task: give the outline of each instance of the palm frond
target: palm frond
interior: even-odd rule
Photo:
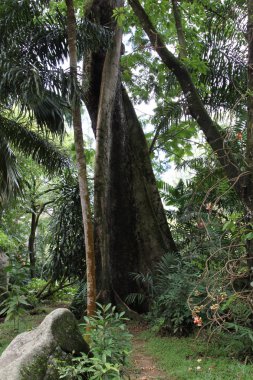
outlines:
[[[125,299],[126,303],[131,305],[136,303],[136,304],[140,305],[147,301],[147,297],[144,294],[140,293],[130,293]]]
[[[66,154],[61,151],[57,146],[50,142],[44,139],[42,135],[33,131],[29,130],[25,124],[17,120],[11,119],[4,115],[0,113],[0,129],[1,139],[3,138],[10,143],[13,147],[21,152],[25,155],[29,156],[33,159],[39,164],[43,165],[48,172],[48,173],[61,172],[68,167],[70,163],[68,158]]]
[[[0,205],[10,197],[8,196],[15,194],[20,191],[21,178],[19,173],[15,156],[6,140],[1,136],[0,141]]]
[[[54,212],[50,228],[51,239],[50,246],[51,257],[50,258],[49,269],[54,279],[58,280],[65,276],[69,278],[76,277],[83,278],[85,270],[85,251],[84,234],[82,224],[82,218],[80,202],[79,188],[76,176],[72,175],[68,175],[61,178],[61,187],[59,195],[54,204]]]
[[[68,114],[70,111],[68,104],[60,97],[51,92],[47,91],[47,94],[40,100],[34,104],[33,110],[34,116],[36,120],[39,127],[47,132],[48,129],[52,134],[56,134],[62,137],[65,131],[64,122],[64,114]]]
[[[62,134],[64,129],[63,117],[68,108],[68,94],[71,87],[69,74],[58,67],[67,58],[68,50],[66,24],[66,15],[58,10],[51,12],[48,7],[48,1],[32,1],[24,0],[19,2],[12,0],[2,0],[0,7],[0,93],[1,102],[9,105],[18,104],[22,111],[35,118],[40,128],[47,127],[50,132]],[[101,45],[106,48],[110,42],[112,33],[107,29],[96,25],[83,18],[78,25],[78,46],[79,56],[83,57],[85,52],[98,49]]]

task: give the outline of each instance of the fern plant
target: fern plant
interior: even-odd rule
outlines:
[[[26,308],[31,306],[28,301],[27,297],[24,293],[23,288],[17,285],[12,285],[11,290],[12,291],[8,292],[8,296],[0,305],[0,315],[5,315],[5,321],[13,321],[14,325],[14,329],[15,329],[19,330],[19,326],[20,318],[22,315],[26,313]]]
[[[178,256],[168,253],[161,260],[157,265],[152,273],[145,275],[140,273],[136,274],[132,274],[138,284],[142,283],[142,289],[145,289],[143,293],[133,293],[128,295],[126,302],[130,304],[137,302],[138,303],[147,302],[149,306],[149,311],[148,318],[156,328],[161,331],[179,336],[189,334],[192,330],[193,326],[192,319],[192,314],[187,304],[188,298],[193,288],[198,272],[184,260]]]

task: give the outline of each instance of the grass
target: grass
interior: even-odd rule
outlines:
[[[44,306],[38,310],[38,314],[31,315],[28,313],[24,315],[20,318],[19,324],[19,328],[18,330],[14,328],[14,322],[12,321],[8,321],[0,324],[0,355],[5,349],[8,345],[15,337],[17,335],[22,332],[29,331],[36,327],[40,324],[47,314],[51,312],[55,307],[49,306]]]
[[[146,342],[145,347],[146,351],[156,359],[158,366],[165,371],[166,371],[170,380],[188,380],[192,379],[197,380],[253,380],[253,365],[245,365],[234,359],[226,357],[224,353],[217,345],[208,345],[202,340],[193,338],[157,337],[151,332],[144,332],[141,336]]]

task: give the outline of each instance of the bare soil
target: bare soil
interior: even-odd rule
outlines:
[[[145,340],[140,337],[140,333],[145,329],[143,326],[130,326],[129,329],[133,336],[133,352],[131,357],[131,361],[132,367],[128,375],[131,380],[169,380],[169,377],[163,371],[158,368],[154,358],[147,353],[145,349]]]

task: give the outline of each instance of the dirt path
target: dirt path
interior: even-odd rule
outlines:
[[[133,335],[133,352],[131,358],[131,362],[133,367],[129,374],[131,380],[169,380],[168,376],[162,371],[157,368],[154,358],[153,358],[145,352],[145,340],[140,337],[140,334],[143,328],[136,326],[131,326],[130,331]]]

